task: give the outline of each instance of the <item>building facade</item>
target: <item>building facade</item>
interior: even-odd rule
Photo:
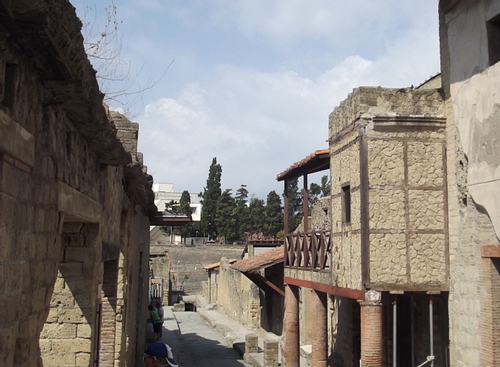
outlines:
[[[500,105],[499,87],[500,83],[500,1],[443,1],[439,3],[440,21],[441,64],[447,119],[447,136],[450,250],[450,295],[449,302],[450,324],[450,366],[500,366],[500,292],[500,248],[499,244],[500,224],[499,168],[500,156],[498,152]]]
[[[307,231],[287,235],[285,259],[286,307],[285,325],[286,343],[286,366],[297,366],[299,346],[305,343],[312,344],[311,366],[325,366],[328,360],[342,360],[343,366],[361,366],[403,365],[418,365],[432,357],[435,366],[445,366],[447,361],[448,335],[447,303],[449,287],[448,238],[446,167],[446,121],[443,99],[438,89],[424,85],[419,88],[392,89],[369,87],[356,88],[329,116],[329,152],[318,151],[278,176],[278,180],[287,181],[303,176],[307,188],[307,174],[329,167],[331,178],[331,192],[329,210],[318,208],[329,216],[329,222],[320,216],[303,226]]]
[[[151,188],[153,179],[145,173],[137,147],[137,125],[105,109],[93,69],[86,56],[80,31],[81,25],[71,4],[65,0],[42,0],[37,2],[0,0],[0,217],[0,365],[8,367],[57,366],[132,366],[140,362],[144,345],[147,296],[149,244],[149,217],[156,211]]]

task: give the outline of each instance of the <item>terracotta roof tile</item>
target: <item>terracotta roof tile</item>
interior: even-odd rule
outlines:
[[[330,165],[329,153],[329,149],[324,149],[322,150],[317,150],[309,155],[304,159],[300,161],[295,163],[288,168],[284,171],[277,175],[277,180],[282,181],[288,179],[293,179],[301,176],[306,173],[312,173],[324,170],[329,169]]]
[[[204,266],[204,269],[209,270],[216,268],[220,266],[220,262],[216,262],[218,263],[209,264],[211,265]],[[232,264],[238,261],[237,259],[230,259],[227,261],[231,264]]]
[[[267,251],[246,259],[240,260],[235,263],[230,267],[241,272],[254,272],[258,270],[263,267],[267,267],[284,261],[284,248],[285,247],[281,246],[274,249]]]

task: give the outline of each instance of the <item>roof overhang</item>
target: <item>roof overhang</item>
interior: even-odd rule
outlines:
[[[284,297],[284,291],[260,274],[260,270],[273,266],[279,265],[283,266],[284,262],[284,247],[281,246],[269,251],[264,252],[246,259],[240,260],[233,264],[230,268],[240,271],[260,288],[269,291],[275,292]]]
[[[314,173],[329,169],[330,167],[330,158],[329,149],[324,149],[322,150],[317,150],[313,153],[302,160],[293,164],[287,169],[281,173],[277,177],[277,181],[287,181],[292,180],[305,175]]]
[[[152,226],[182,226],[187,224],[191,222],[191,219],[186,215],[176,215],[164,216],[160,214],[161,215],[157,215],[151,216],[149,218],[151,227]]]

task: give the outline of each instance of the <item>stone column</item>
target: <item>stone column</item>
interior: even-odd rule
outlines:
[[[279,344],[277,340],[265,340],[264,343],[264,367],[278,367],[279,365]]]
[[[312,297],[311,302],[313,317],[313,327],[312,344],[311,367],[327,367],[328,357],[327,317],[327,297],[326,293],[316,291],[312,290]]]
[[[366,301],[359,301],[361,308],[361,367],[382,367],[383,355],[383,335],[382,314],[383,310],[381,300],[381,293],[374,291],[367,291],[365,297]]]
[[[300,352],[299,329],[299,288],[287,284],[285,287],[285,335],[286,339],[285,344],[285,352],[284,354],[286,367],[300,367]]]

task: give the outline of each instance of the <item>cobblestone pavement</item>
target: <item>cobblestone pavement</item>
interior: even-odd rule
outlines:
[[[180,367],[250,367],[251,365],[243,361],[239,353],[230,346],[222,335],[203,320],[197,312],[176,312],[169,317],[164,324],[163,341],[170,345],[173,349],[174,355]]]

